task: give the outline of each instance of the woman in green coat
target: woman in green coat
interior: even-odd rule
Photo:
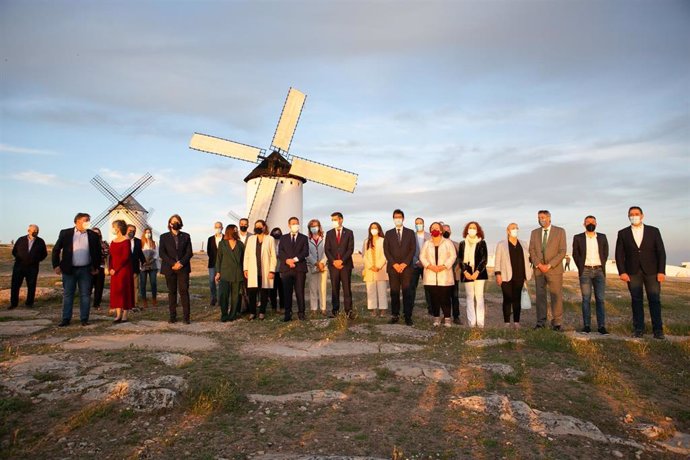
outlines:
[[[238,230],[235,225],[228,225],[225,229],[224,237],[218,247],[216,263],[216,274],[215,279],[219,283],[218,290],[219,301],[221,312],[221,322],[233,321],[237,317],[241,290],[244,279],[243,267],[244,249],[244,245],[239,239]]]

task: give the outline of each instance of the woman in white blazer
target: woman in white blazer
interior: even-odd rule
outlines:
[[[326,302],[328,273],[326,268],[327,260],[325,253],[325,238],[321,224],[318,219],[313,219],[308,222],[309,235],[309,254],[307,258],[308,274],[307,279],[309,287],[310,305],[310,310],[313,312],[319,311],[322,316],[326,314]]]
[[[455,248],[450,240],[443,238],[443,232],[442,225],[438,222],[434,222],[430,227],[431,238],[425,242],[420,252],[420,261],[424,267],[423,280],[425,288],[429,291],[434,320],[433,325],[437,327],[441,324],[440,311],[443,311],[445,327],[452,327],[451,312],[451,295],[455,282],[453,268],[457,255]]]
[[[510,327],[511,308],[513,319],[513,327],[520,328],[521,297],[523,284],[531,278],[532,271],[529,266],[529,260],[528,243],[518,240],[518,224],[510,223],[506,230],[508,239],[498,242],[495,252],[495,266],[494,270],[497,285],[502,288],[503,298],[503,313],[505,326]]]
[[[272,236],[267,234],[268,230],[263,220],[257,220],[254,227],[254,234],[247,238],[244,256],[244,275],[247,281],[247,288],[249,299],[248,310],[250,315],[249,320],[254,319],[256,315],[256,305],[257,295],[260,291],[260,298],[259,319],[264,320],[269,296],[274,282],[274,275],[277,264],[277,258],[275,250],[275,242]]]
[[[387,263],[384,251],[384,243],[383,230],[378,222],[374,222],[369,225],[368,235],[364,242],[362,251],[364,262],[363,279],[366,285],[367,297],[367,308],[374,317],[378,316],[383,317],[388,307],[387,293],[388,285]]]

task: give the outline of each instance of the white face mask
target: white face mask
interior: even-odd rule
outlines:
[[[222,228],[215,228],[215,233],[216,235],[220,235],[222,232]]]
[[[331,221],[333,229],[338,229],[340,226],[340,224],[338,220],[333,220]]]
[[[150,240],[152,238],[152,234],[147,232],[146,234],[145,232],[145,237]]]
[[[517,238],[518,236],[518,229],[511,229],[510,232],[510,236],[514,238]]]
[[[377,228],[374,228],[370,230],[371,234],[375,236],[379,235],[377,234],[379,233]]]
[[[292,224],[290,227],[291,233],[296,234],[298,233],[300,228],[299,224]]]
[[[111,230],[111,234],[114,236],[117,236],[118,233],[116,228],[112,228]]]
[[[82,223],[82,228],[85,230],[89,229],[91,226],[91,222],[89,221],[87,221]]]
[[[477,230],[475,229],[470,228],[469,230],[468,228],[468,236],[473,237],[475,237],[477,234]]]
[[[394,225],[397,227],[401,227],[403,224],[403,219],[401,218],[395,218],[394,221]]]
[[[629,219],[632,225],[639,225],[641,222],[642,221],[641,216],[635,215],[637,216],[629,216]]]

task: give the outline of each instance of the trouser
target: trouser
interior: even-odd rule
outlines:
[[[62,319],[67,322],[71,321],[73,310],[74,297],[77,287],[79,288],[80,306],[80,321],[88,321],[90,310],[90,297],[92,282],[91,266],[83,266],[81,267],[74,267],[72,274],[62,273],[63,293],[63,306]]]
[[[406,319],[411,319],[414,305],[414,293],[411,288],[413,276],[413,269],[408,266],[401,274],[392,269],[388,271],[391,296],[391,311],[393,317],[399,317],[401,304],[400,297],[402,292],[403,313]]]
[[[366,282],[367,302],[367,306],[368,310],[387,310],[388,306],[387,295],[388,281],[384,280],[380,280],[378,281],[374,281]]]
[[[246,283],[243,283],[242,286],[241,290],[240,309],[240,313],[245,314],[243,313],[248,313],[249,304],[248,289]]]
[[[430,286],[425,286],[425,289],[429,294],[431,300],[432,310],[432,317],[439,317],[442,310],[444,318],[450,318],[451,314],[451,291],[454,286],[436,286],[432,285]]]
[[[248,298],[248,313],[251,315],[256,315],[257,311],[257,297],[260,297],[259,314],[265,314],[266,312],[270,290],[269,288],[262,288],[262,277],[258,276],[257,282],[258,287],[254,288],[247,288]]]
[[[423,274],[424,268],[415,266],[415,267],[411,269],[412,271],[410,283],[411,296],[413,303],[416,298],[416,294],[420,279],[423,279]],[[428,313],[431,314],[431,301],[429,292],[424,288],[425,300],[427,307]]]
[[[503,295],[503,302],[502,306],[503,312],[503,318],[505,323],[510,323],[511,309],[512,309],[513,322],[517,324],[520,322],[521,309],[522,291],[525,279],[522,279],[513,278],[509,281],[501,283],[501,288]]]
[[[460,319],[459,292],[459,281],[456,280],[454,283],[454,286],[452,286],[451,295],[451,300],[452,314],[453,318]]]
[[[300,318],[303,318],[305,313],[305,301],[304,296],[305,292],[306,272],[293,271],[281,273],[281,277],[283,286],[283,294],[285,301],[285,319],[289,320],[292,316],[293,292],[294,291],[297,302],[298,314]]]
[[[329,269],[331,281],[331,289],[332,311],[334,315],[338,313],[340,308],[340,288],[342,284],[344,309],[348,314],[352,309],[351,272],[352,274],[352,268],[346,268],[338,269],[329,265]]]
[[[17,307],[19,300],[19,292],[24,279],[26,279],[27,289],[26,306],[32,306],[34,302],[37,281],[39,270],[39,265],[27,266],[22,266],[19,264],[15,263],[13,267],[11,283],[11,307]]]
[[[284,297],[282,293],[282,281],[280,275],[277,271],[274,275],[274,287],[270,291],[269,296],[272,309],[275,311],[279,308],[280,310],[284,310]]]
[[[464,283],[466,296],[466,309],[468,321],[468,325],[471,327],[477,327],[484,328],[485,311],[484,292],[485,280],[476,280],[474,281]]]
[[[660,291],[661,285],[657,279],[657,274],[645,275],[641,271],[634,275],[630,275],[630,280],[628,286],[631,296],[631,302],[633,318],[633,327],[636,332],[644,332],[645,327],[644,322],[643,289],[646,291],[649,307],[652,326],[654,332],[663,332],[663,327],[661,315]]]
[[[212,267],[208,269],[209,282],[209,286],[211,297],[211,303],[215,303],[217,300],[217,284],[215,280],[216,271],[215,267]]]
[[[562,291],[563,273],[543,273],[539,270],[535,268],[536,305],[537,326],[545,326],[547,319],[547,288],[550,295],[550,305],[548,305],[552,326],[560,326],[562,322],[563,310],[563,300]]]
[[[231,321],[237,318],[238,313],[242,281],[229,281],[221,279],[218,284],[218,289],[217,293],[221,312],[221,321]]]
[[[177,296],[179,291],[180,301],[182,305],[184,321],[190,321],[190,307],[189,282],[190,274],[185,272],[177,271],[173,271],[173,273],[165,275],[168,292],[169,312],[171,320],[176,320],[177,316],[177,312],[178,300]]]
[[[152,270],[141,271],[140,275],[139,290],[140,298],[146,300],[147,277],[149,280],[151,291],[151,295],[154,300],[157,296],[157,278],[158,270],[154,269]]]
[[[308,273],[307,278],[308,278],[310,301],[310,307],[311,311],[321,310],[321,311],[325,312],[327,307],[326,303],[328,272],[322,271],[323,272]]]
[[[139,290],[139,281],[140,273],[135,272],[134,274],[133,272],[133,292],[134,302],[135,308],[138,304],[139,295],[138,297]]]
[[[105,267],[99,267],[98,273],[92,276],[93,303],[93,308],[100,308],[102,301],[102,296],[104,288],[105,280]]]
[[[585,267],[579,278],[582,296],[583,327],[591,328],[591,298],[592,290],[594,290],[596,309],[597,328],[601,328],[605,327],[605,291],[606,279],[602,268],[589,268]]]

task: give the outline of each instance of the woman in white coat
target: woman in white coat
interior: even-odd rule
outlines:
[[[247,281],[247,288],[249,300],[248,308],[250,320],[255,318],[257,295],[260,291],[259,319],[264,320],[270,291],[273,287],[275,273],[277,262],[274,239],[268,232],[265,221],[257,220],[254,227],[254,234],[247,238],[244,256],[244,275]]]
[[[308,279],[310,302],[310,311],[315,312],[318,310],[321,315],[326,315],[326,302],[328,273],[326,269],[327,258],[325,254],[325,239],[320,221],[317,219],[313,219],[308,222],[309,236],[309,254],[307,258],[308,272]]]
[[[425,242],[420,252],[420,262],[424,268],[423,277],[424,286],[429,292],[434,320],[433,325],[437,327],[441,325],[440,313],[442,309],[444,317],[444,326],[452,327],[451,312],[451,293],[455,284],[453,268],[457,255],[455,248],[450,240],[443,238],[443,232],[442,225],[438,222],[434,222],[430,227],[431,238]]]
[[[368,236],[364,242],[362,251],[364,262],[363,279],[366,285],[367,297],[367,308],[375,318],[377,316],[383,317],[388,307],[387,295],[388,283],[388,275],[386,269],[387,263],[383,247],[384,240],[382,228],[378,222],[374,222],[369,225]]]
[[[513,327],[520,328],[521,298],[523,284],[530,279],[532,271],[529,266],[528,243],[518,240],[518,224],[510,223],[506,230],[508,239],[498,242],[495,252],[494,272],[497,285],[502,288],[503,298],[503,313],[505,326],[510,327],[511,308],[513,319]]]

